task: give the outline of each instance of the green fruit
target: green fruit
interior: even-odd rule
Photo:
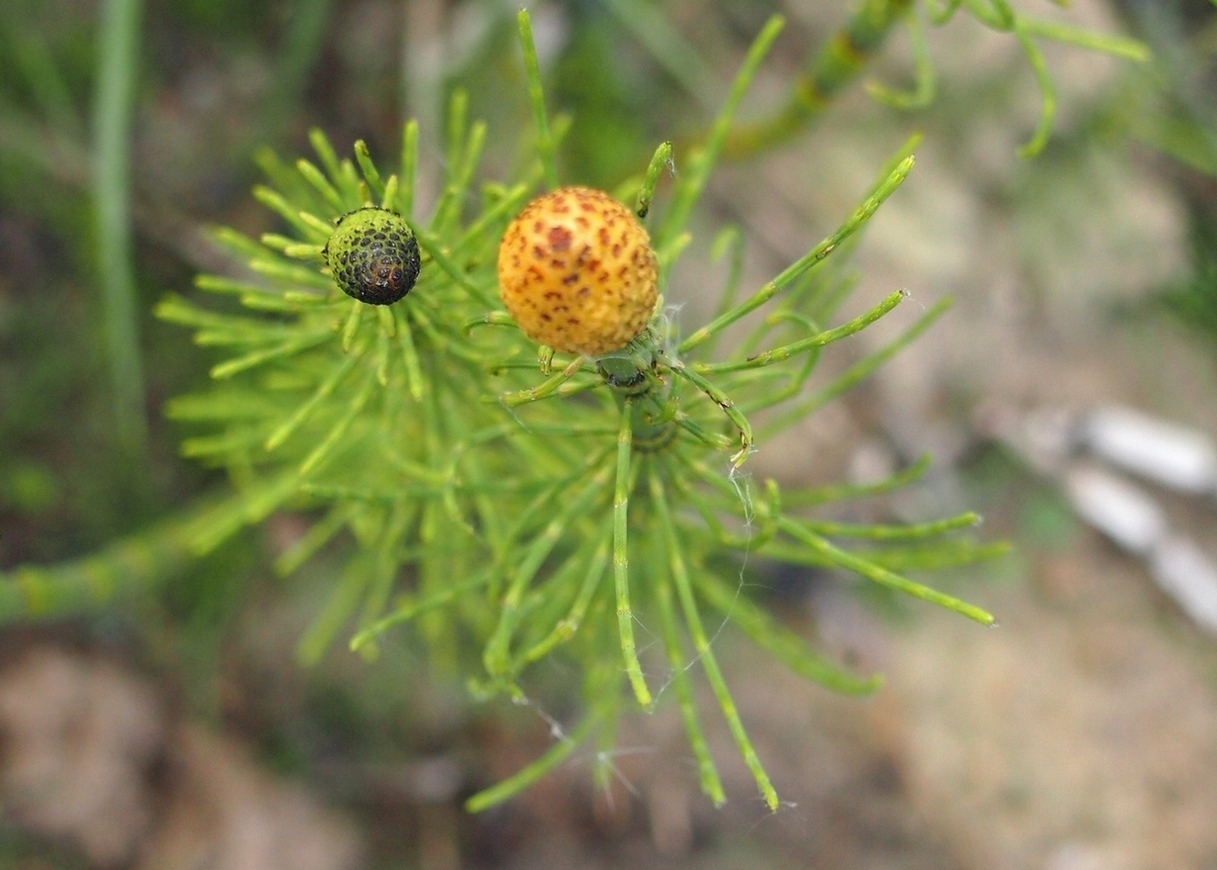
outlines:
[[[375,207],[364,207],[342,216],[323,251],[324,257],[339,288],[348,295],[364,303],[376,305],[389,305],[403,298],[414,285],[420,270],[420,253],[415,237],[404,219],[392,211]]]

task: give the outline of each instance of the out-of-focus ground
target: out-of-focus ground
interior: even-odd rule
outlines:
[[[846,660],[886,674],[885,685],[870,699],[840,698],[788,674],[728,633],[716,641],[750,733],[787,804],[772,816],[764,809],[723,725],[706,722],[731,801],[716,811],[700,793],[679,718],[670,705],[622,723],[614,787],[598,791],[582,755],[503,808],[469,819],[458,807],[461,793],[516,769],[549,744],[548,724],[534,711],[468,711],[455,688],[419,689],[417,756],[380,766],[347,758],[344,745],[307,732],[317,701],[292,659],[295,635],[307,616],[257,600],[226,641],[209,720],[194,713],[177,678],[97,635],[23,630],[5,638],[0,658],[0,831],[21,870],[64,867],[340,870],[359,867],[647,868],[935,868],[939,870],[1200,870],[1217,866],[1217,643],[1152,582],[1150,568],[1074,517],[1059,485],[995,438],[995,425],[1050,406],[1078,410],[1119,403],[1210,433],[1217,432],[1217,356],[1171,322],[1138,306],[1187,266],[1187,217],[1178,168],[1149,148],[1088,133],[1120,84],[1121,64],[1072,48],[1047,51],[1060,98],[1054,145],[1037,161],[1013,156],[1035,123],[1035,87],[1014,41],[970,25],[931,34],[941,90],[925,121],[916,172],[873,222],[857,254],[859,308],[902,286],[912,299],[859,343],[872,347],[946,293],[958,304],[926,337],[901,353],[876,379],[757,454],[752,471],[791,481],[831,481],[933,452],[937,469],[924,484],[884,508],[914,519],[975,507],[987,518],[981,534],[1013,541],[1008,559],[930,579],[998,614],[999,627],[986,629],[923,604],[905,604],[895,613],[865,606],[841,578],[805,577],[776,605]],[[856,89],[808,136],[757,164],[724,168],[709,197],[701,246],[723,221],[739,221],[750,234],[746,283],[760,283],[820,239],[848,212],[900,138]],[[220,97],[242,80],[237,71],[186,62],[180,85],[148,111],[141,135],[148,166],[202,197],[197,178],[165,168],[197,145]],[[1216,500],[1149,487],[1175,522],[1217,559]],[[303,779],[267,764],[283,733],[326,750]],[[416,676],[398,683],[391,668],[342,659],[322,667],[323,681],[366,680],[417,691]],[[345,24],[375,47],[397,19],[391,4],[353,4]],[[782,43],[758,89],[771,94],[799,56],[797,45]],[[716,268],[690,255],[676,281],[687,288],[717,286]],[[1103,2],[1072,3],[1073,19],[1109,29],[1119,26]],[[694,324],[708,304],[690,294],[680,317]],[[816,15],[792,4],[793,28],[811,28]],[[825,365],[842,365],[854,350],[834,346]],[[184,235],[170,245],[189,256],[193,242]]]

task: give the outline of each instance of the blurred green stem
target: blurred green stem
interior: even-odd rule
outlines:
[[[206,496],[163,521],[140,532],[120,539],[92,554],[70,561],[48,566],[24,565],[0,572],[0,625],[43,619],[62,619],[96,611],[122,600],[128,601],[171,578],[196,561],[199,555],[196,541],[201,527],[214,520],[230,502]]]
[[[99,53],[93,122],[93,201],[96,225],[99,275],[103,294],[104,316],[113,389],[115,419],[119,444],[129,456],[142,454],[146,439],[143,377],[136,312],[131,213],[130,155],[142,0],[105,0],[101,7]]]
[[[857,78],[871,57],[886,40],[892,29],[911,7],[911,0],[864,0],[842,28],[835,32],[812,58],[806,69],[794,80],[791,92],[783,105],[769,118],[749,124],[740,125],[731,130],[725,143],[724,155],[736,159],[747,158],[784,141],[811,124],[834,96]]]

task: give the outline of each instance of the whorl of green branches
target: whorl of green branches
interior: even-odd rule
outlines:
[[[908,176],[913,157],[902,151],[836,232],[754,293],[742,294],[733,270],[717,316],[682,339],[662,307],[645,333],[621,352],[598,360],[540,354],[499,308],[494,263],[503,228],[540,184],[557,185],[556,146],[566,123],[548,119],[526,14],[520,18],[536,132],[534,163],[513,182],[473,184],[487,129],[467,120],[461,94],[450,105],[445,186],[427,219],[415,213],[416,127],[406,124],[399,169],[386,175],[361,143],[343,160],[320,132],[313,135],[316,162],[261,158],[271,183],[255,195],[281,217],[286,232],[254,240],[220,229],[215,238],[248,266],[244,277],[200,276],[198,287],[237,300],[224,309],[170,296],[157,314],[194,329],[196,342],[225,350],[210,390],[172,402],[170,415],[202,430],[184,442],[184,454],[228,469],[240,494],[198,531],[193,545],[209,550],[236,529],[283,508],[312,511],[315,525],[278,562],[285,574],[344,532],[356,546],[300,650],[305,661],[315,660],[354,622],[353,648],[373,654],[382,635],[406,627],[440,660],[460,662],[477,694],[524,697],[531,665],[556,654],[578,663],[586,694],[586,719],[520,774],[469,800],[478,810],[507,797],[557,764],[584,738],[609,736],[629,692],[647,710],[673,686],[707,794],[720,803],[724,793],[700,725],[690,665],[698,662],[768,805],[777,808],[778,796],[750,741],[711,643],[720,623],[729,623],[799,673],[839,691],[869,692],[877,679],[851,674],[824,658],[750,600],[746,562],[754,556],[843,569],[990,624],[989,613],[905,577],[903,567],[962,563],[997,550],[956,534],[977,522],[973,514],[916,526],[852,526],[815,520],[797,505],[868,493],[867,487],[784,494],[773,481],[754,482],[742,468],[754,444],[750,415],[780,405],[792,411],[766,428],[782,429],[892,355],[945,310],[934,305],[894,341],[807,393],[821,350],[889,314],[905,296],[895,291],[858,317],[831,325],[844,295],[834,256]],[[411,225],[423,254],[423,269],[411,294],[391,308],[371,308],[338,293],[319,259],[336,217],[366,204],[396,210]],[[776,19],[756,38],[710,135],[651,209],[653,238],[665,285],[688,241],[686,228],[751,78],[782,26]],[[628,193],[645,212],[671,154],[666,144]],[[711,355],[722,331],[758,309],[763,315],[735,352]],[[661,649],[638,649],[637,629],[662,639]]]

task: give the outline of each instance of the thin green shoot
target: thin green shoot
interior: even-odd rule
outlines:
[[[878,304],[866,312],[840,326],[819,332],[812,336],[753,355],[744,360],[715,363],[697,363],[690,367],[699,373],[724,373],[759,368],[783,361],[802,352],[825,346],[846,337],[856,334],[885,316],[908,297],[907,291],[899,290],[888,295]]]
[[[903,577],[864,559],[840,549],[806,527],[804,523],[787,517],[782,517],[777,520],[780,529],[831,562],[856,573],[872,581],[963,615],[985,625],[995,624],[993,615],[976,606]]]
[[[726,802],[725,792],[701,725],[688,669],[689,661],[684,649],[672,604],[670,584],[661,582],[656,589],[656,598],[662,623],[665,645],[679,707],[688,740],[697,765],[699,784],[703,792],[709,797],[717,808]]]
[[[709,175],[718,157],[735,114],[761,63],[784,26],[784,19],[780,16],[772,16],[752,43],[719,113],[705,142],[696,153],[690,156],[687,166],[683,168],[670,206],[655,234],[657,249],[661,250],[683,233],[692,210],[702,193]]]
[[[649,491],[667,556],[671,580],[674,584],[685,621],[695,649],[732,736],[770,811],[776,811],[780,804],[778,795],[748,736],[704,628],[684,559],[683,552],[672,518],[664,486],[655,467],[651,465],[648,470]]]
[[[637,652],[634,630],[634,617],[630,597],[628,545],[628,513],[631,481],[631,454],[632,444],[633,398],[627,398],[623,404],[619,431],[617,437],[613,507],[613,562],[616,614],[625,669],[637,701],[645,709],[653,704],[653,697],[644,678]]]
[[[92,202],[97,235],[98,275],[101,285],[116,430],[121,450],[133,457],[143,454],[146,437],[143,366],[140,358],[132,229],[131,178],[131,137],[138,77],[139,37],[143,8],[143,0],[106,0],[102,3],[96,89],[94,100],[93,127]]]
[[[274,451],[292,435],[334,391],[353,369],[361,357],[364,349],[360,348],[346,356],[319,384],[311,396],[304,402],[281,424],[271,434],[264,443],[264,450]]]
[[[378,170],[372,159],[366,143],[361,138],[354,143],[353,148],[360,170],[373,198],[379,201],[383,201],[385,194],[385,183],[381,178]]]
[[[350,204],[344,201],[342,196],[326,175],[312,163],[302,158],[296,162],[296,168],[303,177],[320,194],[334,214],[340,215],[350,210]]]
[[[908,328],[896,338],[878,350],[855,362],[831,381],[767,420],[760,430],[767,435],[784,430],[813,411],[836,398],[861,382],[922,334],[950,308],[952,301],[949,297],[943,297],[926,311]],[[796,386],[801,390],[806,378],[800,378]],[[745,408],[745,414],[751,409]]]
[[[535,536],[521,555],[506,590],[499,602],[500,614],[498,625],[486,645],[484,660],[487,671],[493,677],[507,676],[512,670],[509,652],[509,645],[518,622],[521,600],[525,591],[563,536],[570,523],[590,510],[598,497],[604,492],[610,476],[610,468],[605,468],[591,478],[549,522],[540,535]]]
[[[556,165],[556,145],[550,129],[545,104],[538,59],[532,31],[530,18],[526,10],[521,9],[517,16],[519,38],[523,54],[528,84],[528,91],[532,108],[537,141],[537,152],[542,166],[544,178],[548,189],[553,190],[559,187],[559,182]]]
[[[936,94],[936,74],[928,44],[925,23],[922,18],[920,9],[914,9],[907,17],[907,28],[909,35],[909,41],[914,60],[914,87],[909,91],[900,91],[883,85],[877,82],[868,82],[865,86],[868,93],[873,97],[893,107],[907,111],[926,107],[934,101]]]
[[[403,125],[403,138],[401,152],[401,172],[397,197],[397,209],[401,215],[408,219],[412,219],[416,184],[419,128],[416,119],[410,119]]]
[[[1030,158],[1039,154],[1047,144],[1055,115],[1057,102],[1055,87],[1045,58],[1030,36],[1020,27],[1015,27],[1014,34],[1024,51],[1035,75],[1041,91],[1041,110],[1035,131],[1031,139],[1019,148],[1018,155],[1024,158]]]
[[[611,531],[602,536],[587,565],[576,596],[567,614],[554,627],[551,632],[524,653],[523,660],[527,662],[537,661],[547,655],[558,646],[574,637],[581,626],[593,599],[606,573],[610,553]]]
[[[405,315],[395,311],[393,315],[396,321],[396,333],[402,356],[409,393],[416,402],[422,400],[426,391],[426,386],[417,349],[413,337],[413,332],[408,319]]]
[[[339,445],[347,431],[371,396],[375,378],[375,369],[369,368],[362,383],[351,398],[345,410],[318,445],[309,453],[299,467],[300,477],[306,477],[326,460]]]
[[[978,514],[969,511],[955,516],[925,523],[912,523],[897,525],[858,524],[817,520],[800,520],[804,527],[812,532],[827,537],[843,537],[879,541],[899,541],[920,539],[944,534],[948,532],[978,526],[981,520]]]
[[[757,291],[748,299],[717,317],[709,324],[695,331],[679,344],[679,352],[685,353],[764,304],[812,266],[826,257],[865,223],[879,207],[904,181],[913,167],[914,159],[910,154],[877,185],[873,192],[835,232]]]
[[[750,422],[737,408],[729,396],[713,383],[679,361],[674,361],[669,365],[675,374],[685,379],[708,396],[719,407],[738,430],[740,443],[739,449],[731,458],[732,465],[737,468],[741,466],[753,449],[753,435]]]
[[[696,591],[716,610],[735,625],[756,644],[782,663],[794,673],[839,693],[853,695],[863,695],[873,693],[882,685],[881,676],[859,677],[830,662],[814,650],[796,633],[785,627],[741,593],[739,587],[731,588],[719,577],[708,571],[698,571],[696,578]]]
[[[556,733],[557,742],[539,758],[516,773],[493,786],[475,794],[465,802],[465,809],[472,813],[484,811],[510,798],[529,787],[568,759],[609,716],[611,709],[594,708],[570,734]]]
[[[661,173],[666,168],[672,168],[673,147],[671,142],[665,141],[658,146],[648,166],[638,193],[635,205],[635,211],[639,219],[645,219],[649,213],[650,208]]]

